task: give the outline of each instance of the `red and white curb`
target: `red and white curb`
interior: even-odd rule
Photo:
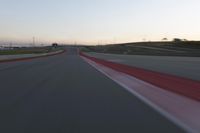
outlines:
[[[173,122],[177,125],[183,128],[186,132],[195,133],[199,133],[200,131],[200,102],[178,94],[158,87],[151,84],[138,79],[125,73],[119,72],[110,68],[95,62],[85,57],[81,56],[85,61],[111,79],[123,87],[128,91],[153,108],[161,114]]]

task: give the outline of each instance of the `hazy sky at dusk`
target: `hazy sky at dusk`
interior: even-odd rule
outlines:
[[[200,40],[200,0],[0,0],[0,41],[5,42],[17,41],[20,42],[31,42],[33,36],[35,36],[37,42],[40,43],[52,42],[67,43],[75,43],[73,42],[90,44],[105,43],[112,43],[136,41],[142,41],[143,37],[147,40],[160,40],[166,36],[170,39],[175,37],[184,38],[191,40]]]

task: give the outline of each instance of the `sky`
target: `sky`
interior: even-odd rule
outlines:
[[[57,42],[57,43],[74,44],[74,43],[81,44],[104,44],[128,42],[149,41],[158,41],[165,37],[170,40],[173,38],[182,38],[190,40],[200,40],[200,0],[0,0],[0,42],[7,43],[24,43],[26,44],[31,43],[34,37],[37,44]]]

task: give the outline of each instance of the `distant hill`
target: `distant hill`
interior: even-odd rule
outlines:
[[[172,41],[168,42],[164,41],[166,42],[133,42],[129,43],[113,44],[103,45],[89,46],[85,46],[81,49],[84,51],[89,52],[111,53],[116,54],[122,54],[141,55],[150,55],[169,56],[200,56],[200,41]]]

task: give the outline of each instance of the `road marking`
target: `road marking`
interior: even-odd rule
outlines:
[[[95,68],[120,85],[147,104],[149,105],[170,120],[184,129],[188,132],[195,133],[199,133],[200,131],[200,102],[190,99],[186,97],[160,88],[143,81],[136,78],[127,74],[113,70],[113,69],[109,68],[95,62],[84,57],[82,57],[83,59]]]
[[[113,69],[120,72],[125,73],[132,76],[149,83],[159,87],[166,90],[188,97],[195,100],[200,101],[200,82],[198,81],[193,80],[181,77],[176,76],[174,75],[166,74],[154,71],[148,70],[141,68],[127,65],[115,62],[111,62],[106,60],[100,59],[90,56],[87,55],[83,53],[79,53],[83,56],[95,62],[103,65]]]

